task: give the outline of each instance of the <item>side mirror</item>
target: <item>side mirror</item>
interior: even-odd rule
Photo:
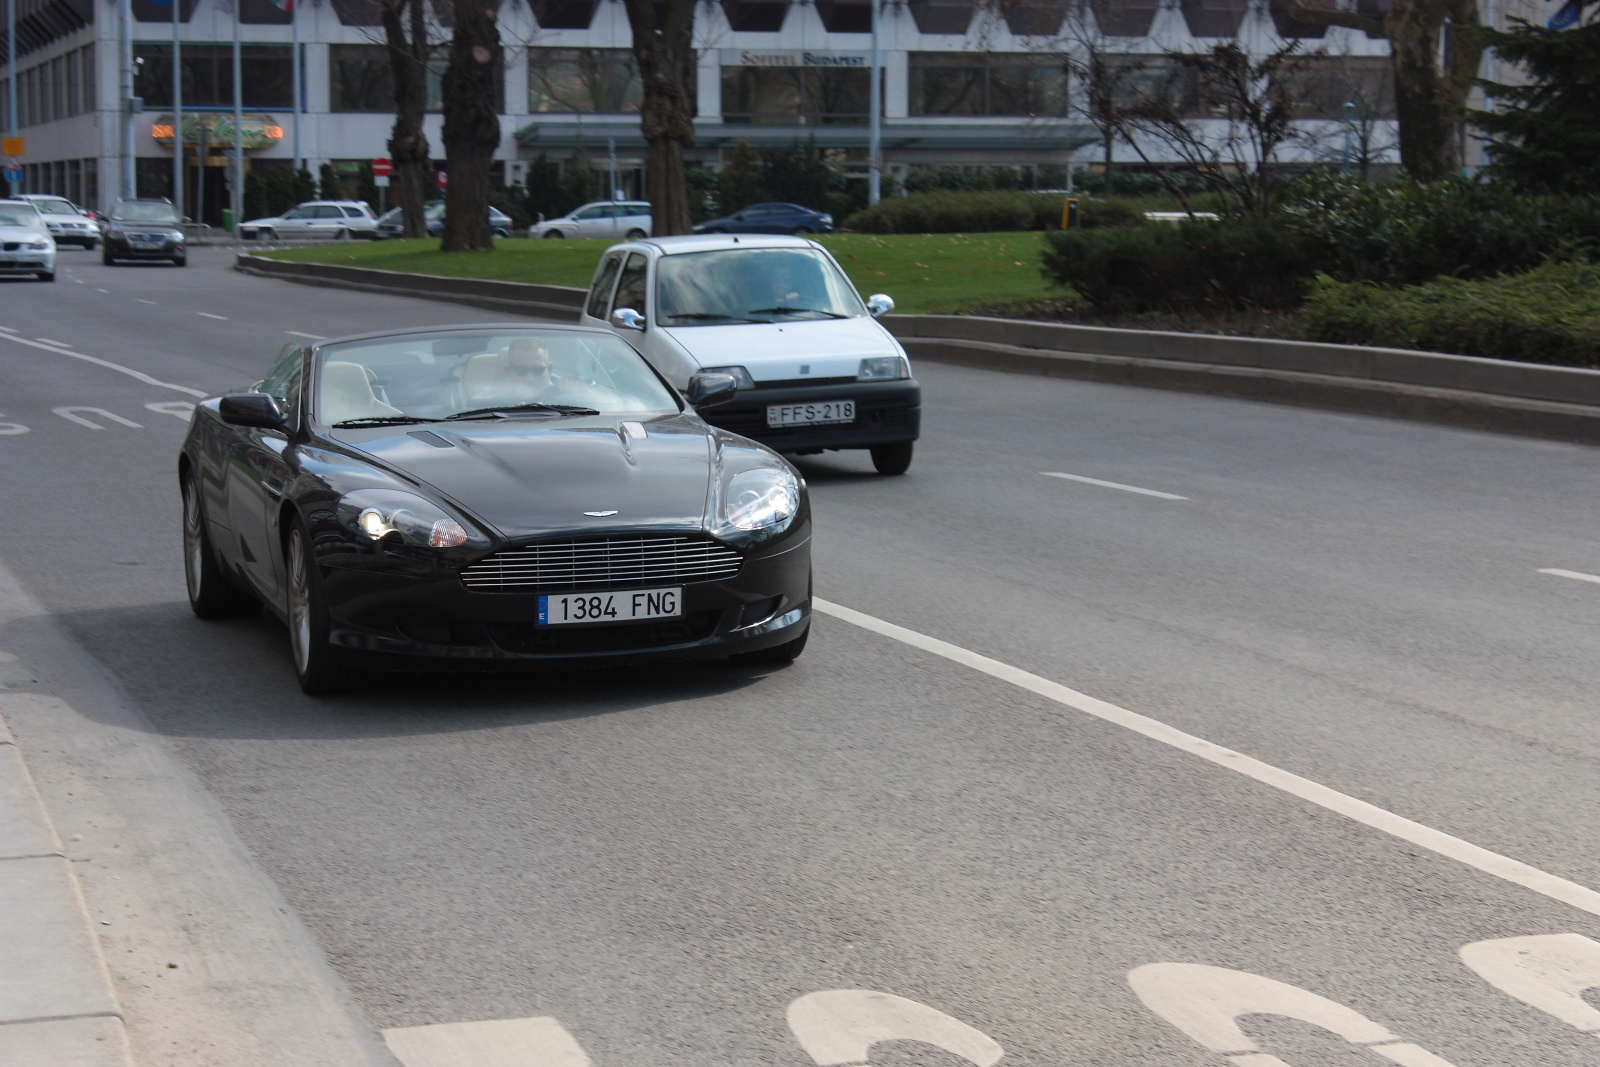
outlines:
[[[712,406],[730,401],[738,391],[738,379],[729,374],[713,373],[701,373],[690,377],[686,397],[691,405],[697,408]]]
[[[219,401],[219,414],[225,424],[283,430],[287,427],[288,419],[273,396],[256,392],[225,394]]]
[[[620,328],[643,331],[646,325],[645,317],[638,312],[628,308],[620,308],[613,311],[611,317],[611,323]]]
[[[869,297],[866,302],[867,307],[871,315],[875,318],[880,318],[894,310],[895,303],[888,295],[879,293]]]

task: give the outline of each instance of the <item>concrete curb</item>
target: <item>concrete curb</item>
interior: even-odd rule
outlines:
[[[326,264],[300,263],[278,260],[250,253],[238,253],[234,268],[244,273],[323,287],[335,287],[463,304],[492,310],[577,322],[587,290],[570,287],[419,274]]]
[[[0,971],[0,1062],[10,1067],[134,1067],[120,1008],[77,879],[9,729],[0,718],[0,826],[0,957],[6,964]]]

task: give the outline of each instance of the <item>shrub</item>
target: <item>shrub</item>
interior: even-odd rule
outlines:
[[[1323,281],[1311,294],[1305,312],[1308,337],[1320,341],[1428,350],[1501,359],[1600,368],[1600,266],[1580,262],[1548,263],[1524,274],[1473,281],[1443,277],[1426,284],[1393,289],[1366,282]]]
[[[887,198],[848,217],[845,228],[864,233],[962,233],[1043,230],[1059,226],[1064,201],[1062,195],[1004,191],[972,192],[946,191]],[[1144,224],[1142,209],[1131,203],[1080,198],[1079,220],[1084,229]]]
[[[1298,307],[1312,283],[1315,272],[1312,252],[1268,219],[1256,219],[1058,231],[1047,234],[1048,245],[1043,254],[1045,276],[1056,284],[1073,289],[1102,313],[1270,310]]]

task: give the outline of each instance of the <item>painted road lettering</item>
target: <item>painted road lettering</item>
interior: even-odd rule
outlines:
[[[1466,945],[1458,951],[1463,962],[1496,989],[1600,1039],[1600,1010],[1584,999],[1585,991],[1600,988],[1600,943],[1576,933],[1524,936],[1482,941]]]
[[[451,1023],[383,1030],[383,1037],[391,1052],[406,1067],[591,1067],[591,1060],[568,1031],[553,1016],[514,1019]]]
[[[14,422],[0,421],[0,436],[12,436],[24,434],[30,432],[30,427],[19,423]]]
[[[854,1067],[867,1064],[870,1047],[884,1041],[916,1041],[942,1049],[981,1067],[990,1067],[1004,1055],[1004,1049],[991,1038],[967,1024],[916,1001],[874,990],[852,989],[814,992],[794,1000],[787,1010],[788,1023],[796,1040],[819,1067]]]
[[[106,428],[77,413],[86,413],[130,428],[141,429],[142,425],[112,413],[102,408],[90,406],[74,405],[51,408],[52,412],[63,418],[93,430],[101,430]]]
[[[168,414],[187,423],[191,418],[195,405],[191,403],[182,401],[163,401],[147,403],[144,405],[146,409],[159,414]]]

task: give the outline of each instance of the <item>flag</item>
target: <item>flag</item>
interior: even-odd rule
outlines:
[[[1578,0],[1569,0],[1547,21],[1547,28],[1551,30],[1563,30],[1576,24],[1580,16],[1580,8]]]

